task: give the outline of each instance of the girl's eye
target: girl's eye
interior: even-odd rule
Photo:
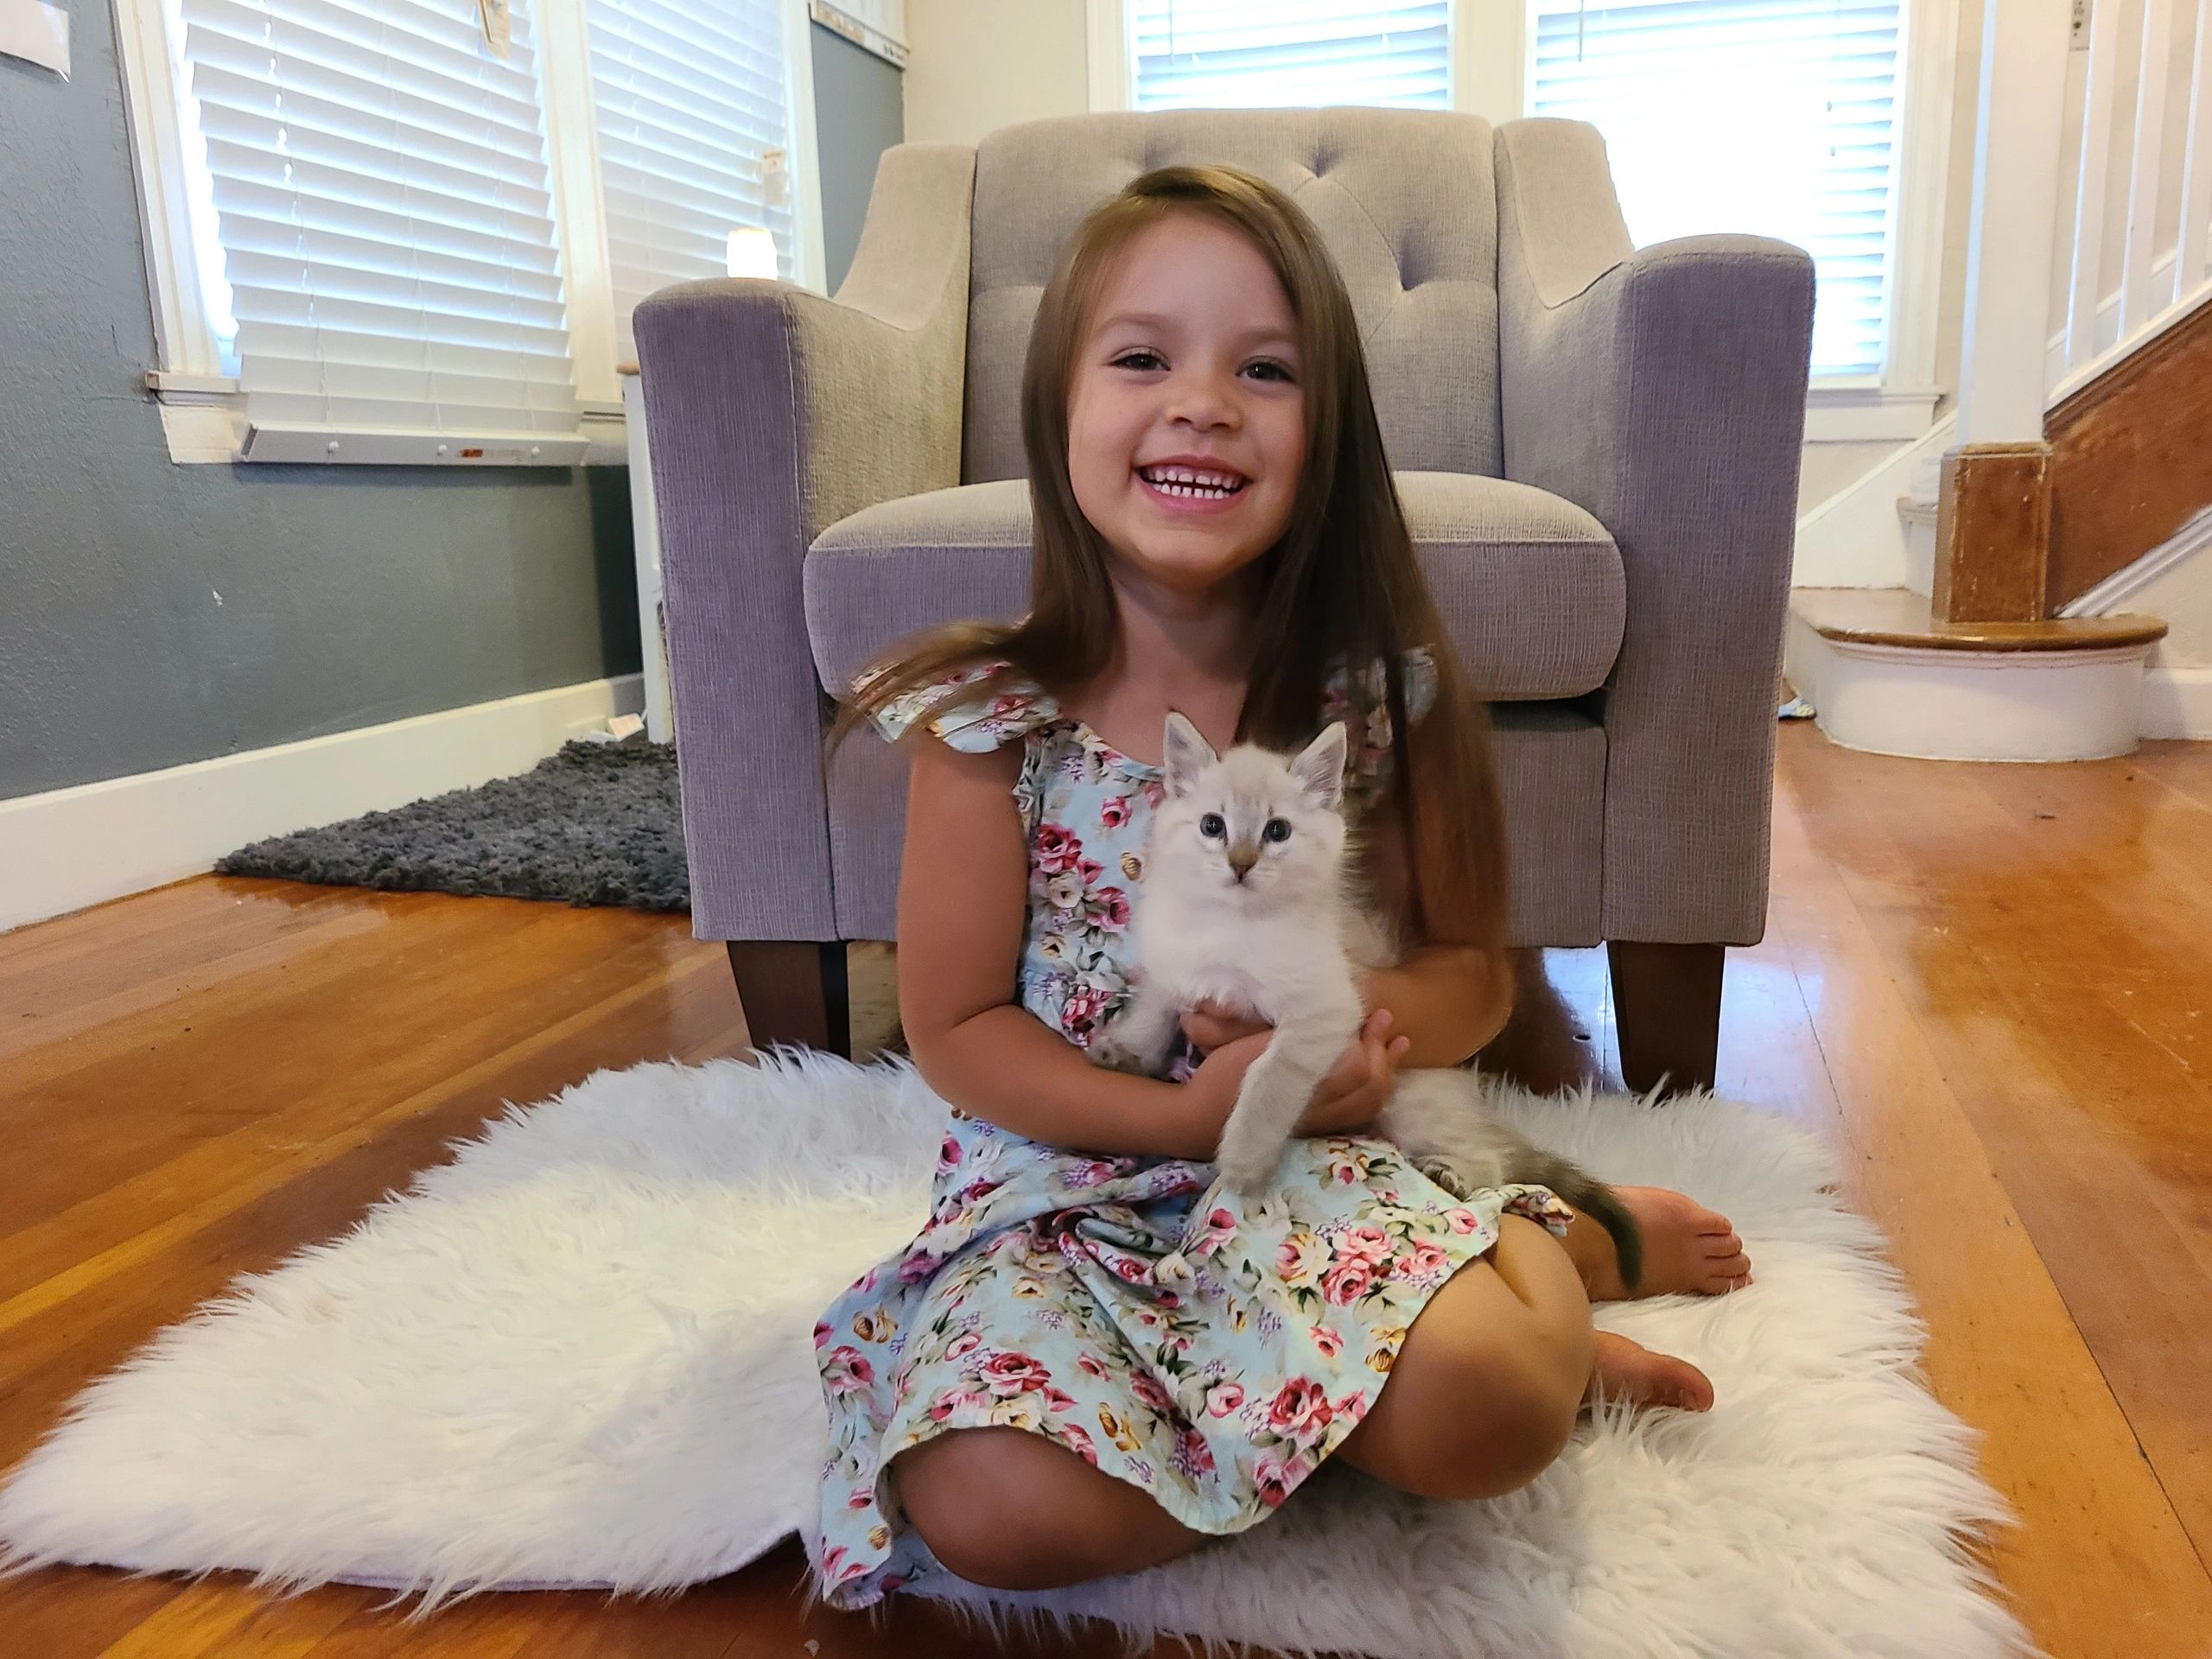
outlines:
[[[1202,836],[1210,839],[1221,839],[1225,834],[1225,823],[1222,816],[1217,813],[1207,813],[1202,817],[1199,822],[1199,828]]]
[[[1288,840],[1292,832],[1292,826],[1288,821],[1276,817],[1267,821],[1262,830],[1263,840],[1272,842],[1280,842]]]
[[[1287,365],[1274,360],[1262,359],[1248,365],[1247,372],[1255,373],[1264,372],[1263,378],[1286,384],[1292,382],[1294,378]]]
[[[1147,350],[1132,350],[1113,359],[1112,366],[1147,371],[1161,366],[1162,361],[1156,353]]]

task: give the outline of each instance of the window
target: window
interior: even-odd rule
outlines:
[[[628,321],[638,302],[667,283],[724,274],[732,229],[765,226],[774,237],[779,275],[791,275],[792,220],[784,183],[789,115],[780,60],[778,6],[772,3],[701,3],[701,0],[587,0],[594,104],[612,290],[622,357],[634,356]]]
[[[1437,109],[1451,107],[1450,0],[1391,4],[1372,0],[1127,0],[1133,70],[1133,106],[1140,110],[1361,104]]]
[[[1895,238],[1899,0],[1629,0],[1624,3],[1579,6],[1567,0],[1536,0],[1532,114],[1586,119],[1604,132],[1625,219],[1639,245],[1707,231],[1751,231],[1795,242],[1814,255],[1818,283],[1812,370],[1819,377],[1874,377],[1885,369]]]
[[[261,7],[225,0],[181,0],[188,117],[195,122],[213,213],[198,217],[199,233],[215,237],[221,275],[207,287],[211,326],[237,360],[257,459],[346,459],[345,444],[391,431],[435,431],[511,461],[543,457],[548,442],[571,461],[582,452],[528,17],[513,14],[505,54],[486,53],[474,15],[402,0],[353,7],[296,0]]]
[[[628,321],[637,302],[667,283],[724,273],[738,246],[766,233],[779,275],[811,276],[818,217],[799,208],[787,180],[809,187],[812,147],[800,130],[808,92],[804,0],[118,0],[162,340],[163,388],[225,402],[243,422],[234,452],[255,460],[567,464],[586,457],[588,419],[614,408],[614,365],[632,353]]]

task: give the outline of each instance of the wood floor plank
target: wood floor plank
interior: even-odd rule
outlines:
[[[1984,1471],[2014,1505],[2024,1524],[1999,1542],[1995,1567],[2038,1638],[2056,1655],[2132,1656],[2212,1624],[2212,1581],[2034,1244],[1880,945],[1824,847],[1841,833],[1813,806],[1818,770],[1836,752],[1786,743],[1775,823],[1775,895],[1770,924],[1789,950],[1840,1106],[1848,1192],[1879,1222],[1931,1327],[1927,1367],[1937,1395],[1985,1434]]]

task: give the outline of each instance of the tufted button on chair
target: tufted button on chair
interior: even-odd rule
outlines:
[[[1636,250],[1625,232],[1597,132],[1583,124],[1370,108],[1089,115],[1003,129],[975,147],[909,144],[885,153],[853,267],[834,300],[771,282],[709,282],[664,289],[634,319],[651,436],[696,933],[728,942],[754,1038],[844,1046],[843,942],[893,936],[906,762],[888,745],[856,740],[822,762],[831,697],[872,655],[919,628],[959,617],[1014,618],[1027,605],[1029,522],[1017,396],[1028,328],[1058,251],[1086,211],[1146,169],[1174,162],[1230,162],[1286,188],[1318,225],[1345,278],[1362,327],[1382,429],[1424,567],[1467,670],[1492,704],[1512,858],[1513,936],[1527,945],[1610,945],[1624,1072],[1631,1084],[1710,1081],[1724,946],[1758,941],[1764,923],[1776,678],[1790,558],[1813,296],[1811,262],[1798,249],[1751,237],[1703,237]]]

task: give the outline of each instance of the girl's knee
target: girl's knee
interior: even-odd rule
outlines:
[[[969,1582],[1005,1591],[1057,1588],[1100,1575],[1095,1533],[1079,1523],[1083,1507],[1066,1489],[1069,1476],[1088,1471],[1060,1467],[1073,1457],[1018,1428],[986,1428],[949,1432],[893,1459],[891,1481],[904,1516],[944,1567]]]

